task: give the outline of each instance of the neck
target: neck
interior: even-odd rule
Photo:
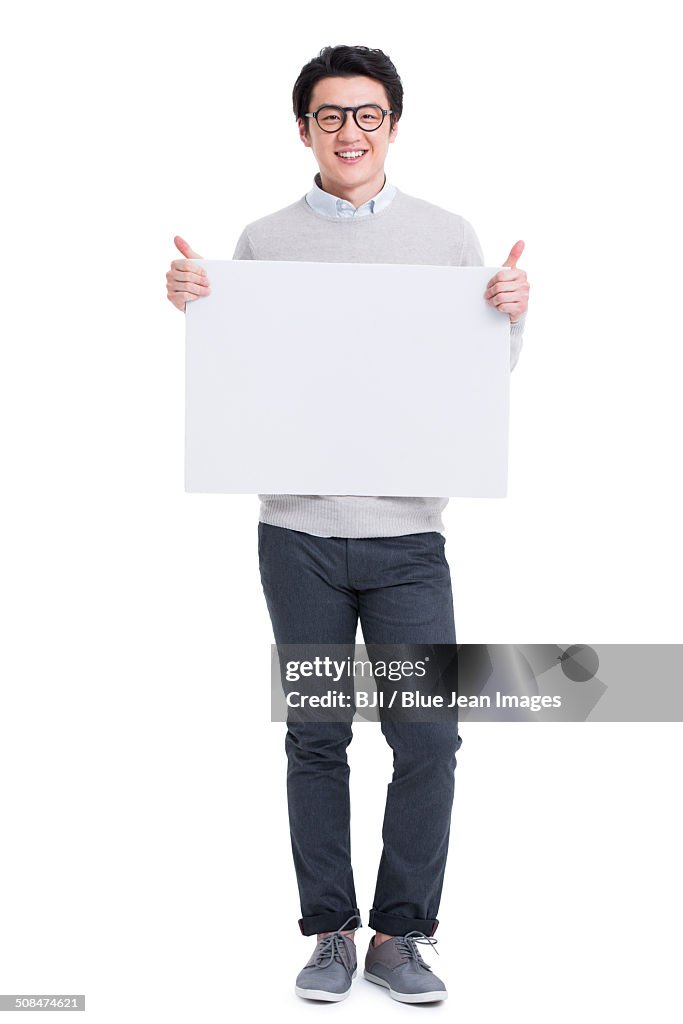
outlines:
[[[375,196],[380,192],[387,179],[383,169],[369,182],[365,182],[356,186],[347,186],[341,183],[322,176],[322,172],[319,174],[322,190],[328,193],[351,203],[356,209]]]

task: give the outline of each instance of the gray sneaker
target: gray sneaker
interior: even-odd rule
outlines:
[[[396,936],[375,947],[371,939],[365,962],[364,977],[369,981],[389,989],[391,997],[404,1003],[420,1003],[447,999],[447,992],[444,984],[433,972],[422,958],[416,943],[427,943],[434,946],[437,940],[426,936],[423,932],[413,931],[403,936]]]
[[[345,930],[349,930],[349,924],[358,918],[354,916],[348,919],[341,928],[318,940],[315,949],[308,962],[297,976],[295,990],[297,995],[306,999],[330,1001],[341,1001],[349,995],[352,981],[357,971],[357,955],[354,941],[341,933]]]

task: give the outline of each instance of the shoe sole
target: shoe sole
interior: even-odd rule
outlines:
[[[342,1001],[350,995],[351,986],[345,992],[339,993],[335,993],[323,990],[319,990],[305,989],[295,986],[295,993],[300,997],[306,999],[324,1001]],[[352,980],[356,977],[357,971],[353,971]]]
[[[431,1002],[443,1000],[447,999],[447,992],[443,990],[435,990],[430,992],[410,993],[404,993],[398,992],[392,989],[388,982],[381,978],[373,975],[366,970],[363,975],[365,979],[373,983],[388,989],[390,996],[394,999],[406,1003],[412,1003]]]

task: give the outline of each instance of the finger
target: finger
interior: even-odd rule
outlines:
[[[503,305],[507,305],[511,303],[521,304],[526,301],[526,297],[520,293],[514,292],[502,293],[486,300],[486,302],[489,306],[500,309]]]
[[[489,283],[490,285],[500,281],[507,281],[522,280],[526,279],[526,272],[518,268],[510,268],[512,269],[499,270]]]
[[[517,260],[520,258],[525,247],[525,244],[523,240],[518,240],[513,246],[503,266],[512,267],[516,267]]]
[[[203,257],[192,249],[188,242],[184,240],[181,236],[178,235],[174,237],[174,244],[184,256],[191,259],[202,259]]]
[[[511,281],[509,282],[499,282],[485,293],[485,297],[490,298],[502,294],[508,294],[511,292],[516,292],[520,294],[528,292],[528,286],[524,283],[520,284],[520,281]]]
[[[191,282],[182,282],[179,287],[173,287],[171,282],[168,288],[169,292],[176,294],[183,293],[191,294],[194,296],[204,296],[210,294],[211,289],[209,285],[195,284]]]
[[[199,274],[206,274],[206,269],[198,264],[186,259],[172,261],[171,265],[171,269]]]
[[[169,298],[176,304],[181,304],[196,300],[200,297],[189,292],[174,292]]]
[[[523,306],[519,303],[504,303],[497,307],[499,311],[510,314],[517,319],[521,314],[523,310]]]
[[[517,282],[525,279],[526,275],[524,271],[520,271],[516,269],[509,269],[511,270],[500,271],[487,283],[485,295],[489,294],[500,281],[510,281]]]
[[[197,269],[196,271],[186,272],[183,270],[175,270],[167,272],[167,280],[179,282],[186,281],[194,281],[195,283],[208,284],[208,276],[204,270]]]

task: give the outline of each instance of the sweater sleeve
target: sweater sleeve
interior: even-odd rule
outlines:
[[[470,267],[475,266],[485,266],[482,247],[476,234],[472,226],[468,221],[463,219],[463,234],[461,260],[461,265]]]
[[[461,266],[484,266],[485,262],[481,245],[474,229],[468,221],[463,219],[463,239],[461,261]],[[526,317],[525,312],[515,324],[510,323],[510,370],[512,371],[516,365],[523,345],[523,334]]]
[[[248,228],[244,228],[237,242],[235,250],[232,259],[235,260],[255,260],[255,256],[253,248],[248,232]]]

